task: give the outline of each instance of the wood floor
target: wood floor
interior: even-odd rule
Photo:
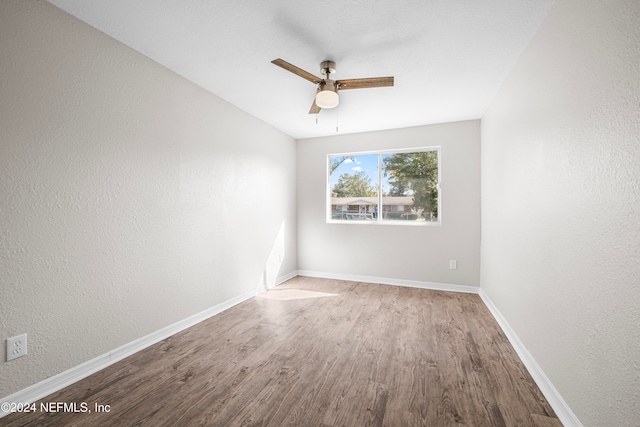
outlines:
[[[280,286],[194,326],[45,398],[43,402],[76,402],[80,411],[82,401],[91,412],[40,413],[12,414],[0,420],[0,425],[15,426],[364,426],[562,426],[484,304],[477,295],[303,277],[296,277]],[[109,405],[109,412],[95,412],[95,405]]]

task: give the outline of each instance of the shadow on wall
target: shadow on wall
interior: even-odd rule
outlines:
[[[266,261],[264,270],[260,278],[257,288],[258,293],[274,287],[276,285],[276,281],[285,257],[285,241],[284,237],[285,221],[283,221],[276,237],[270,253]]]

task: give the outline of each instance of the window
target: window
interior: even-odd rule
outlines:
[[[439,177],[440,147],[378,152],[337,154],[328,156],[328,174],[327,219],[331,222],[340,222],[345,221],[373,223],[434,224],[440,221],[440,200]]]

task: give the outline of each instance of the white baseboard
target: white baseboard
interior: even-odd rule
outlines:
[[[464,285],[448,284],[432,282],[427,282],[399,279],[395,279],[335,273],[319,272],[304,270],[298,270],[297,274],[301,276],[313,277],[330,279],[382,284],[389,285],[409,287],[425,289],[478,294],[479,287]]]
[[[556,389],[533,357],[526,348],[492,301],[484,291],[480,289],[479,295],[494,317],[532,377],[564,426],[569,427],[584,427],[578,419]]]
[[[258,294],[261,290],[255,290],[238,296],[122,346],[4,398],[0,399],[0,408],[6,403],[33,403],[129,356],[230,308]],[[540,389],[563,424],[570,427],[584,427],[582,425],[512,329],[494,304],[482,289],[472,286],[437,283],[354,275],[297,270],[280,277],[276,280],[276,286],[298,275],[302,276],[383,284],[437,290],[478,294],[493,315]],[[11,413],[0,409],[0,418]]]
[[[6,403],[31,403],[35,402],[123,359],[154,344],[226,310],[258,294],[261,291],[254,291],[240,295],[201,312],[140,338],[42,381],[6,397],[0,400],[0,419],[10,413],[4,409]],[[280,277],[275,281],[277,285],[297,275],[296,271]]]
[[[298,271],[296,270],[292,272],[278,278],[274,286],[270,287],[270,289],[295,277],[299,275]]]

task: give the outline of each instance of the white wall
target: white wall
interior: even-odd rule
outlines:
[[[284,263],[266,276],[282,276],[296,270],[295,189],[295,141],[45,2],[9,0],[0,4],[0,340],[4,339],[25,332],[29,335],[29,356],[7,362],[0,356],[0,396],[5,396],[157,330],[237,296],[257,290],[270,255],[284,251]]]
[[[482,254],[481,285],[579,419],[586,426],[640,426],[640,152],[640,1],[559,0],[514,68],[482,121]]]
[[[298,210],[298,270],[314,272],[461,285],[479,286],[480,188],[480,124],[478,120],[384,131],[299,140],[297,144],[298,182],[297,192]],[[441,226],[411,226],[368,224],[326,224],[326,155],[338,153],[419,147],[441,146],[441,175],[442,187]],[[458,260],[458,270],[449,270],[449,259]]]

